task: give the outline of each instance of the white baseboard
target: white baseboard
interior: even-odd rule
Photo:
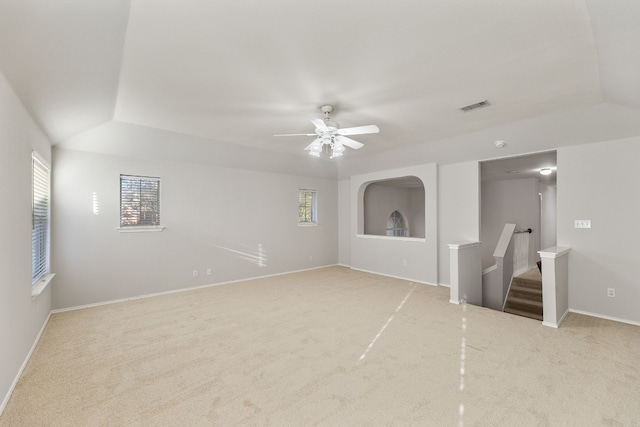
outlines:
[[[543,321],[542,324],[543,325],[549,327],[556,328],[556,329],[560,327],[569,313],[569,310],[566,310],[564,314],[561,316],[560,320],[556,323],[547,322]]]
[[[570,311],[567,309],[564,314],[563,314],[558,322],[558,326],[561,326],[564,321],[568,315]]]
[[[48,324],[51,317],[52,312],[50,312],[47,317],[36,338],[31,348],[17,373],[14,380],[9,389],[0,406],[0,416],[6,407],[15,388],[35,349]]]
[[[640,326],[640,322],[633,321],[625,319],[613,317],[581,310],[573,309],[570,308],[568,311],[573,313],[585,315],[593,317],[600,318],[613,321],[629,324],[637,326]]]
[[[178,293],[226,285],[253,280],[279,276],[296,273],[331,267],[339,266],[337,264],[331,264],[333,265],[328,265],[310,268],[266,275],[251,277],[229,281],[192,287],[176,289],[154,293],[147,294],[100,302],[87,304],[52,310],[52,313],[59,313],[106,305],[114,304],[124,302]]]

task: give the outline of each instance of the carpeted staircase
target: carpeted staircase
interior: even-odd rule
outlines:
[[[539,320],[543,320],[542,285],[542,278],[538,268],[534,268],[514,278],[505,305],[504,312]]]

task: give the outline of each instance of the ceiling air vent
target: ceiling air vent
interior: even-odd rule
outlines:
[[[466,112],[480,108],[486,107],[490,105],[488,101],[484,100],[479,102],[465,106],[459,108],[462,112]]]

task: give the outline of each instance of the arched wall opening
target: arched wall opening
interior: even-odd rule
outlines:
[[[421,179],[415,176],[403,177],[374,181],[363,184],[358,195],[358,204],[359,208],[358,217],[358,230],[359,234],[378,236],[425,238],[425,188]],[[395,212],[399,213],[404,224],[404,229],[402,233],[398,231],[390,233],[389,222]]]

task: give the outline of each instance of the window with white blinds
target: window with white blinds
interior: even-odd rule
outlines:
[[[42,277],[49,272],[49,249],[50,217],[50,169],[34,155],[32,155],[32,283],[36,283]]]
[[[299,193],[298,205],[299,221],[299,225],[310,225],[317,224],[317,198],[315,190],[301,189],[300,188]]]
[[[160,227],[160,178],[152,177],[120,175],[120,227],[124,228],[131,227]]]

